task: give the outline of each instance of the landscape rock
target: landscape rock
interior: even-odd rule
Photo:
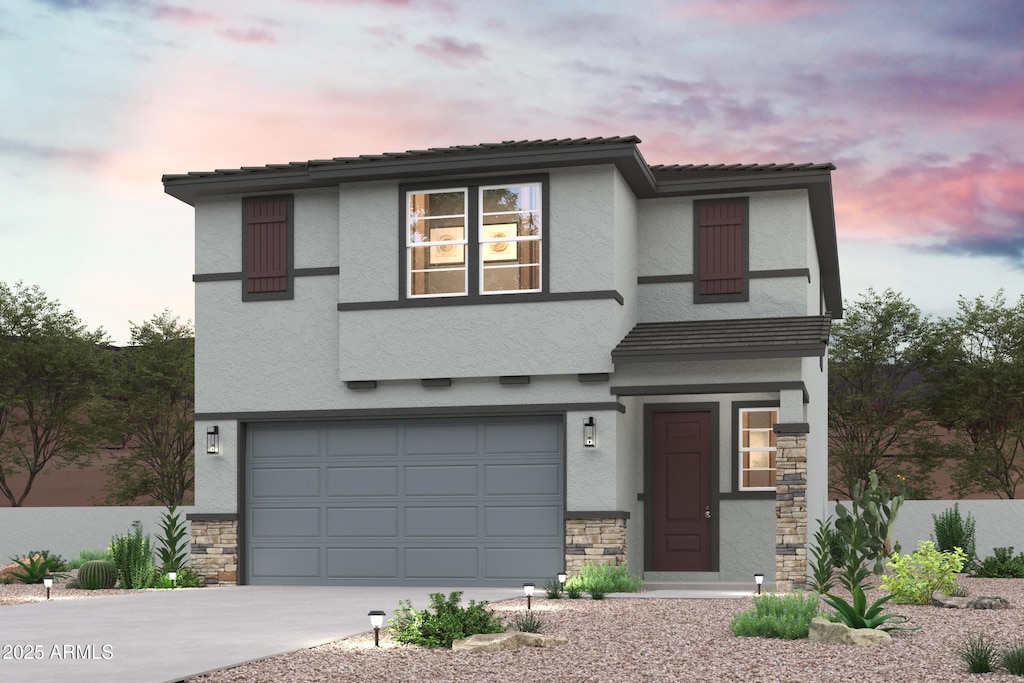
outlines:
[[[887,632],[876,629],[852,629],[841,623],[833,622],[817,616],[811,623],[809,633],[809,640],[821,643],[857,646],[864,646],[887,643],[891,642],[891,637]]]
[[[452,652],[492,652],[516,649],[521,646],[536,647],[547,647],[568,643],[566,638],[541,634],[508,631],[503,633],[487,634],[479,634],[454,641],[452,645]]]
[[[950,596],[940,593],[934,593],[932,599],[932,605],[941,608],[962,609],[967,608],[969,598],[965,597],[956,597]]]
[[[994,596],[979,596],[969,600],[966,607],[973,609],[1010,609],[1010,604],[1005,598]]]

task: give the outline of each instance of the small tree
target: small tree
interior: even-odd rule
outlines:
[[[194,483],[194,336],[190,321],[183,323],[167,310],[140,325],[131,324],[131,345],[122,351],[117,372],[118,400],[115,420],[125,443],[135,448],[130,452],[116,457],[109,466],[108,501],[117,504],[131,504],[142,498],[151,498],[166,506],[180,505]]]
[[[923,370],[928,383],[927,405],[931,416],[953,436],[948,452],[960,462],[953,471],[951,492],[958,495],[976,491],[991,493],[1003,498],[1014,499],[1024,481],[1024,296],[1015,306],[1009,307],[1001,290],[987,303],[981,296],[971,301],[960,298],[958,314],[939,322],[928,336],[924,351]]]
[[[59,302],[50,300],[38,287],[26,287],[21,281],[11,287],[0,281],[0,492],[15,508],[23,505],[37,476],[47,467],[56,469],[88,461],[101,436],[89,417],[99,403],[102,390],[109,379],[111,354],[104,348],[108,338],[103,330],[88,331],[72,311],[62,311]],[[24,472],[27,476],[19,491],[13,484],[12,475]]]
[[[830,343],[829,390],[829,461],[835,476],[830,478],[830,490],[839,496],[850,497],[858,484],[862,489],[871,486],[869,473],[875,471],[883,483],[894,484],[897,473],[906,478],[912,490],[926,490],[934,460],[925,456],[932,450],[932,441],[922,400],[922,391],[915,379],[919,370],[918,348],[930,324],[917,307],[890,289],[880,294],[869,288],[856,303],[847,306],[843,320],[834,324]],[[887,457],[898,454],[900,458]]]

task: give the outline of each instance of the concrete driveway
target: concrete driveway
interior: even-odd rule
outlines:
[[[459,588],[399,587],[290,587],[244,586],[178,590],[149,591],[136,594],[34,603],[0,607],[0,680],[22,683],[66,683],[70,681],[103,681],[115,683],[164,683],[266,657],[302,649],[370,630],[368,611],[382,609],[392,618],[400,600],[411,599],[415,608],[427,607],[431,592],[450,592]],[[521,596],[520,588],[477,588],[464,590],[463,599],[496,601]]]

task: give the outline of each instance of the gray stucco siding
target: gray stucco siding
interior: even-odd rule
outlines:
[[[339,219],[334,225],[339,235],[338,241],[324,245],[339,252],[340,273],[337,302],[389,301],[398,300],[399,275],[400,225],[398,182],[391,181],[342,185],[338,190],[337,202],[340,207]]]
[[[693,304],[693,282],[643,284],[639,286],[639,322],[665,322],[683,320],[715,320],[729,318],[780,317],[809,315],[805,304],[811,295],[811,286],[804,275],[767,278],[753,278],[749,281],[750,301],[719,304]]]

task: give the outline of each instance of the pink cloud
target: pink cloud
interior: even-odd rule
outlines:
[[[431,38],[428,42],[415,46],[417,51],[432,57],[447,61],[460,61],[468,59],[487,59],[482,46],[475,42],[461,42],[449,36]]]
[[[263,29],[254,29],[250,28],[245,30],[237,29],[227,29],[218,31],[219,35],[231,41],[252,44],[258,44],[277,43],[276,37],[268,31]]]
[[[151,14],[155,19],[188,26],[196,26],[214,23],[218,23],[219,19],[215,14],[204,10],[195,10],[184,7],[162,4],[152,6]]]
[[[821,14],[830,14],[844,7],[843,3],[832,0],[733,0],[729,3],[718,0],[689,0],[684,3],[678,3],[673,8],[671,14],[676,17],[690,18],[695,17],[719,19],[737,23],[772,22],[785,22]]]

